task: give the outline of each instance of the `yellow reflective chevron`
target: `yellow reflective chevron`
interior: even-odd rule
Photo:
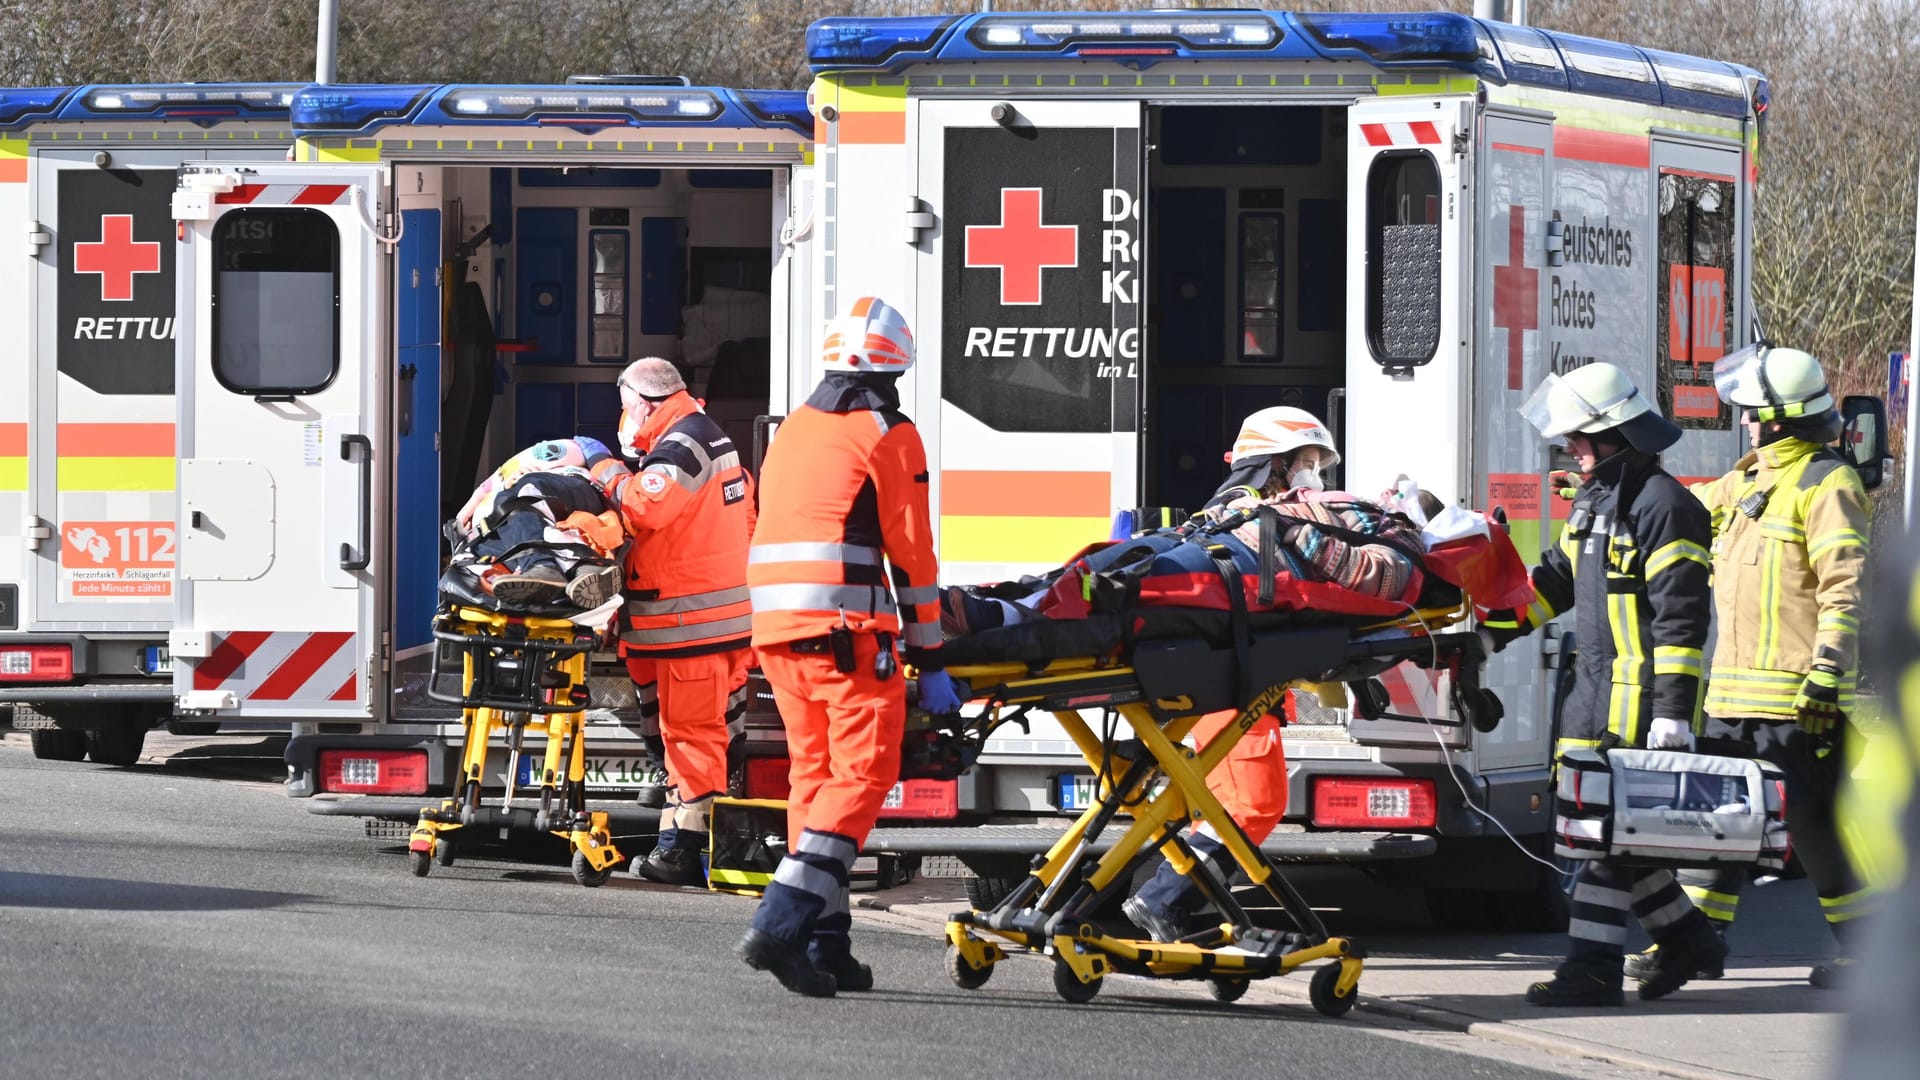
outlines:
[[[1697,543],[1686,539],[1677,539],[1659,549],[1648,559],[1645,576],[1649,581],[1665,570],[1682,561],[1690,561],[1711,569],[1711,557],[1707,550]]]
[[[1654,671],[1656,675],[1691,675],[1699,678],[1703,669],[1703,650],[1694,647],[1670,645],[1657,645],[1654,650]]]

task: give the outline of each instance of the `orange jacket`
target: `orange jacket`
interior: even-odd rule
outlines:
[[[808,403],[794,410],[780,425],[762,468],[762,507],[748,560],[755,646],[819,637],[843,623],[856,631],[891,633],[909,647],[931,650],[940,645],[937,593],[937,564],[929,511],[929,479],[924,447],[915,426],[896,408],[891,385],[876,389],[829,377]],[[892,594],[882,559],[891,564]]]
[[[746,577],[747,547],[754,528],[753,486],[730,439],[685,391],[666,400],[641,429],[635,441],[646,451],[634,476],[615,491],[625,525],[634,539],[627,558],[626,627],[620,638],[624,654],[681,657],[746,647],[752,627]]]

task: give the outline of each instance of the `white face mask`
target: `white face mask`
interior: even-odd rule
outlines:
[[[1289,477],[1289,488],[1296,489],[1324,490],[1324,482],[1319,469],[1317,465],[1303,465],[1294,469]]]

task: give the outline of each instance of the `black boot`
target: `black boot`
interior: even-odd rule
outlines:
[[[1660,948],[1657,944],[1641,952],[1628,956],[1624,968],[1626,978],[1637,981],[1645,981],[1655,978],[1659,973],[1661,961]],[[1710,966],[1702,967],[1692,978],[1706,980],[1716,980],[1725,977],[1724,960],[1710,962]],[[1725,941],[1725,925],[1715,921],[1713,931]]]
[[[1662,943],[1657,954],[1658,960],[1652,973],[1640,981],[1638,992],[1642,1000],[1655,1000],[1667,996],[1694,978],[1718,978],[1723,975],[1728,946],[1720,934],[1709,929],[1687,937]]]
[[[842,954],[833,959],[824,961],[815,958],[813,962],[816,969],[832,976],[837,985],[838,990],[848,992],[870,992],[874,986],[874,977],[870,966],[859,961],[848,954]]]
[[[824,998],[835,996],[837,988],[835,976],[814,968],[803,946],[792,945],[757,929],[750,928],[735,946],[735,954],[752,969],[772,972],[782,986],[793,992],[807,996]]]
[[[656,882],[684,886],[706,886],[707,878],[699,854],[691,849],[679,847],[666,848],[656,847],[637,867],[638,876]]]
[[[1526,990],[1525,999],[1530,1004],[1555,1007],[1574,1006],[1619,1006],[1624,1004],[1621,976],[1607,974],[1593,968],[1573,963],[1564,963],[1551,980],[1534,984]]]

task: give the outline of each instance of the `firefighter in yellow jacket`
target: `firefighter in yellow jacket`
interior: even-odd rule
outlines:
[[[1833,987],[1849,961],[1848,923],[1864,913],[1867,893],[1849,862],[1836,824],[1835,801],[1845,771],[1844,737],[1854,700],[1871,507],[1859,476],[1830,445],[1841,434],[1842,422],[1818,361],[1807,352],[1760,344],[1726,355],[1715,366],[1716,389],[1744,420],[1753,448],[1725,477],[1692,488],[1711,513],[1717,633],[1699,742],[1701,752],[1766,759],[1784,771],[1791,839],[1840,946],[1839,959],[1813,968],[1810,980],[1817,987]],[[1723,932],[1731,925],[1747,869],[1683,871],[1680,880],[1696,906]],[[1660,966],[1656,949],[1633,958],[1627,974],[1643,978]]]

